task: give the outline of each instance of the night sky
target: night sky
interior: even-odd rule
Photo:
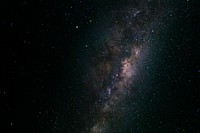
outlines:
[[[199,2],[194,0],[98,0],[94,1],[90,0],[67,0],[47,1],[43,0],[35,1],[24,0],[12,2],[10,1],[4,2],[0,2],[1,7],[0,28],[1,35],[0,39],[1,59],[1,73],[2,81],[0,89],[0,109],[1,133],[180,133],[184,132],[189,133],[200,133],[200,21]]]

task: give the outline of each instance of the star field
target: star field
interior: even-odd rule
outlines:
[[[2,59],[2,85],[0,88],[0,96],[1,100],[0,105],[2,129],[1,127],[0,132],[9,133],[41,133],[45,132],[54,133],[136,133],[147,133],[192,132],[196,133],[200,132],[199,128],[200,118],[200,111],[199,70],[200,72],[199,53],[200,49],[199,44],[199,2],[190,0],[102,0],[95,1],[85,0],[31,1],[25,0],[17,2],[1,2],[2,9],[0,22]]]

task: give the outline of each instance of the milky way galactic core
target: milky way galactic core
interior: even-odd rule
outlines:
[[[88,87],[92,89],[97,96],[97,100],[95,103],[95,110],[92,114],[92,121],[89,127],[86,127],[86,131],[93,133],[116,132],[114,127],[118,127],[117,126],[118,121],[123,121],[124,116],[128,111],[130,109],[123,104],[129,96],[134,95],[136,92],[134,85],[141,76],[141,71],[139,71],[148,60],[148,56],[153,42],[152,34],[159,34],[159,28],[162,22],[158,20],[165,12],[166,1],[154,0],[145,1],[143,0],[137,1],[126,1],[126,5],[117,9],[111,11],[112,17],[109,23],[106,33],[106,38],[102,44],[103,48],[99,50],[95,56],[92,62],[94,66],[86,73],[90,73],[86,83]]]

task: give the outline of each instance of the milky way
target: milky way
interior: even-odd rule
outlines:
[[[153,26],[154,20],[160,16],[163,10],[165,3],[158,0],[153,0],[145,1],[142,0],[138,1],[128,1],[125,6],[116,10],[111,10],[112,19],[108,28],[106,38],[103,44],[103,49],[99,50],[99,51],[94,58],[93,62],[95,64],[90,71],[92,79],[89,79],[88,86],[94,90],[97,94],[96,108],[96,112],[94,113],[92,126],[86,129],[90,132],[93,133],[116,132],[120,132],[112,128],[113,124],[121,118],[124,114],[126,109],[122,109],[121,105],[125,100],[126,97],[130,95],[134,92],[134,86],[133,88],[135,78],[141,77],[138,70],[140,66],[137,64],[142,64],[141,59],[145,57],[147,52],[148,52],[147,47],[149,47],[149,42],[151,33],[156,32]]]

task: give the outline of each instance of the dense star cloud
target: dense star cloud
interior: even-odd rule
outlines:
[[[199,22],[197,21],[199,16],[199,2],[190,0],[98,0],[94,1],[88,0],[26,1],[12,3],[6,2],[1,4],[8,10],[2,12],[0,27],[3,36],[1,40],[2,57],[9,57],[2,63],[3,69],[3,84],[0,90],[1,101],[0,106],[3,127],[0,132],[18,133],[41,133],[45,132],[52,133],[144,133],[199,132],[200,114],[199,71],[200,73],[199,54],[200,49],[199,44]]]
[[[148,48],[146,48],[151,46],[150,41],[152,32],[157,32],[158,27],[152,26],[154,24],[159,22],[154,22],[157,18],[161,17],[160,15],[164,14],[165,9],[164,8],[165,5],[159,1],[136,1],[132,4],[133,1],[126,1],[126,4],[119,9],[113,10],[112,19],[109,23],[108,32],[109,33],[106,38],[102,52],[97,54],[107,53],[104,58],[100,60],[98,59],[96,60],[97,64],[93,67],[94,71],[91,72],[91,77],[89,82],[93,82],[91,89],[99,89],[99,99],[103,99],[103,103],[96,102],[97,105],[101,104],[97,112],[98,115],[93,126],[90,130],[90,132],[96,133],[105,132],[117,132],[116,129],[112,129],[109,125],[111,122],[113,126],[118,117],[123,117],[123,113],[128,113],[117,108],[120,108],[119,104],[124,102],[123,99],[129,95],[131,95],[129,91],[134,91],[134,78],[140,77],[140,73],[136,70],[143,66],[138,66],[138,58],[141,64],[143,63],[141,58],[144,58],[146,52],[148,52]],[[128,110],[125,107],[124,110]]]

